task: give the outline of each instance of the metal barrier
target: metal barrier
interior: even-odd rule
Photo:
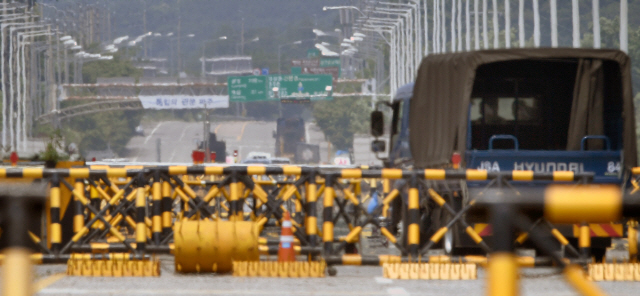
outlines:
[[[568,172],[536,173],[529,171],[497,172],[435,169],[417,170],[383,169],[333,169],[291,166],[274,167],[270,166],[171,166],[166,167],[102,167],[58,169],[24,168],[0,169],[0,178],[13,179],[19,178],[44,179],[50,184],[50,232],[31,236],[32,240],[42,248],[42,253],[32,257],[35,262],[66,262],[73,253],[130,253],[134,258],[147,259],[149,254],[171,253],[175,250],[173,226],[177,220],[252,221],[261,229],[272,219],[280,221],[285,210],[292,213],[294,235],[298,242],[297,252],[329,258],[343,254],[347,245],[357,242],[364,227],[370,224],[407,256],[407,260],[417,262],[457,222],[473,240],[488,253],[491,249],[463,217],[475,205],[475,196],[457,212],[439,193],[447,185],[445,181],[473,181],[486,182],[486,188],[498,187],[518,193],[511,184],[515,182],[548,181],[583,183],[592,180],[593,174]],[[402,195],[407,192],[408,230],[405,243],[400,242],[380,221],[379,216],[384,216],[393,200]],[[426,241],[420,241],[420,230],[419,212],[428,198],[453,217]],[[362,206],[361,183],[363,178],[383,179],[386,194],[383,202],[370,213]],[[67,241],[62,240],[64,232],[71,230],[61,227],[63,199],[70,199],[73,222],[73,236]],[[349,228],[349,234],[336,237],[334,225],[342,219]],[[262,243],[259,250],[264,254],[273,254],[277,249]],[[392,190],[388,180],[396,180]],[[330,266],[341,262],[328,260]],[[70,192],[65,198],[63,191]]]
[[[0,215],[2,218],[2,228],[11,231],[3,231],[3,240],[5,240],[6,246],[2,251],[3,260],[2,285],[2,295],[6,296],[13,295],[24,296],[32,294],[31,284],[32,282],[32,270],[30,257],[33,250],[29,247],[28,229],[34,221],[40,221],[33,218],[39,217],[45,203],[46,191],[46,184],[32,184],[25,182],[11,184],[5,183],[0,183]]]
[[[21,289],[28,276],[28,263],[68,262],[70,274],[111,276],[128,275],[156,275],[157,263],[141,263],[158,253],[172,253],[175,249],[173,228],[176,221],[249,221],[261,230],[279,221],[285,212],[292,213],[296,253],[309,255],[316,263],[285,268],[285,264],[273,265],[284,269],[280,275],[306,276],[306,268],[328,265],[383,265],[386,275],[396,278],[462,279],[475,277],[471,265],[487,265],[489,295],[517,295],[517,266],[560,266],[572,286],[585,295],[600,295],[601,291],[588,282],[580,264],[587,264],[592,280],[632,280],[640,270],[637,262],[637,220],[640,215],[640,202],[634,196],[640,189],[637,178],[631,181],[633,188],[626,194],[616,186],[552,186],[542,195],[516,189],[512,182],[543,181],[588,183],[594,175],[590,173],[555,172],[540,174],[526,171],[492,172],[469,170],[329,169],[290,166],[276,167],[249,166],[203,167],[172,166],[168,167],[43,169],[29,168],[0,169],[0,179],[44,179],[41,185],[49,185],[49,230],[38,234],[31,233],[17,220],[8,219],[7,236],[20,248],[28,236],[43,252],[31,255],[19,248],[4,250],[1,260],[17,272],[5,273],[5,295]],[[627,220],[631,263],[621,265],[593,264],[582,249],[589,247],[589,223],[607,223]],[[491,256],[425,256],[426,252],[456,223]],[[345,254],[346,245],[357,242],[367,224],[375,227],[406,256],[368,256]],[[394,200],[406,194],[407,232],[404,245],[380,223],[378,216],[384,215]],[[419,212],[429,199],[453,217],[426,241],[420,241]],[[486,186],[457,212],[442,194],[449,181],[484,181]],[[383,179],[385,195],[382,203],[371,212],[365,211],[361,196],[361,182],[363,178]],[[492,225],[494,243],[490,248],[465,220],[465,214],[483,212]],[[549,257],[514,257],[514,242],[521,243],[528,238]],[[236,263],[242,269],[234,272],[238,275],[274,276],[269,264]],[[577,258],[569,260],[556,253],[537,224],[550,226],[552,236]],[[579,251],[553,226],[559,224],[579,224]],[[276,240],[262,237],[256,240],[260,254],[274,254]],[[64,200],[70,204],[67,215],[73,215],[73,228],[62,228]],[[335,225],[342,218],[350,230],[345,236],[336,236]],[[0,202],[14,204],[1,209],[26,209],[15,204],[16,199],[4,198],[0,187]],[[31,217],[17,211],[3,214],[9,217]],[[65,231],[74,231],[68,242],[62,239]],[[322,202],[322,216],[317,215],[318,202]],[[316,269],[309,276],[322,276]],[[516,239],[513,235],[516,229],[522,232]]]
[[[494,251],[489,258],[488,269],[488,295],[518,295],[517,274],[518,265],[513,252],[513,237],[514,230],[529,231],[529,236],[544,253],[552,258],[555,264],[564,270],[565,279],[579,292],[584,295],[603,295],[602,291],[596,286],[590,283],[582,268],[576,264],[569,264],[558,255],[540,231],[532,227],[532,223],[528,216],[532,214],[537,215],[541,214],[552,223],[599,223],[611,221],[618,221],[623,218],[637,219],[640,214],[640,203],[637,199],[628,197],[617,186],[550,186],[545,192],[543,196],[538,195],[522,196],[506,196],[496,190],[478,199],[476,206],[487,211],[490,215],[493,223],[494,245]],[[622,278],[628,278],[625,274]]]

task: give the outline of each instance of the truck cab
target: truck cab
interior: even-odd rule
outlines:
[[[463,154],[462,163],[465,168],[494,171],[528,170],[536,172],[570,171],[595,173],[594,182],[623,184],[625,170],[635,165],[636,157],[634,117],[627,74],[619,61],[591,56],[581,57],[579,53],[591,52],[595,50],[567,49],[563,55],[549,53],[549,57],[518,58],[480,64],[473,69],[474,76],[463,99],[453,99],[449,108],[446,96],[433,96],[434,93],[450,93],[450,89],[442,89],[442,85],[466,82],[458,79],[443,79],[438,77],[428,83],[441,89],[427,90],[419,75],[417,84],[409,83],[399,88],[389,105],[392,111],[389,141],[389,155],[385,162],[387,167],[413,166],[418,168],[451,167],[450,157],[455,153]],[[381,120],[382,116],[372,114],[372,129],[376,125],[373,121]],[[529,50],[524,51],[532,55],[544,50]],[[423,94],[414,95],[414,89],[419,89]],[[451,116],[460,120],[452,121]]]
[[[389,156],[383,159],[386,167],[401,168],[455,168],[453,159],[460,158],[460,168],[494,171],[526,170],[541,173],[557,171],[594,172],[593,182],[626,186],[631,168],[637,164],[635,122],[631,88],[630,60],[626,54],[616,50],[570,49],[508,49],[434,55],[426,57],[421,64],[416,82],[401,86],[391,101],[386,103],[392,111],[389,132]],[[444,180],[435,182],[448,183],[443,188],[454,188],[446,192],[439,192],[443,197],[462,196],[462,199],[449,199],[457,210],[463,207],[470,198],[487,186],[487,182],[456,182]],[[384,134],[384,113],[376,110],[371,115],[372,135],[377,138],[372,144],[372,151],[379,152],[385,150],[385,143],[378,138]],[[434,230],[445,224],[448,218],[435,207],[423,210],[420,215],[430,216],[421,228],[427,238],[431,235],[429,229]],[[465,245],[464,235],[454,228],[444,237],[457,245]],[[593,238],[592,246],[603,251],[610,243],[610,237]],[[391,216],[392,224],[399,222],[403,214],[397,209],[401,204],[393,204]],[[548,185],[547,180],[527,183],[513,183],[515,187],[539,187]],[[571,226],[558,228],[570,239],[574,237]],[[482,217],[472,217],[470,223],[487,223]]]

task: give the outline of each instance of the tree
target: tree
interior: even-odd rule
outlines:
[[[369,124],[369,116],[370,108],[366,100],[356,97],[346,97],[342,98],[336,98],[332,101],[323,101],[315,103],[313,109],[313,115],[317,124],[323,132],[328,141],[332,143],[336,149],[343,150],[347,150],[353,147],[354,134],[367,132]]]
[[[109,112],[97,113],[74,117],[62,123],[63,128],[62,133],[67,144],[72,143],[76,143],[80,151],[85,153],[89,150],[105,150],[109,148],[118,154],[124,152],[126,144],[134,134],[135,127],[139,125],[143,111],[111,111]],[[91,62],[83,65],[82,72],[83,78],[86,83],[95,83],[98,77],[138,77],[142,75],[141,70],[134,67],[129,59],[126,58],[125,54],[117,52],[112,60],[100,61]],[[78,104],[86,104],[86,102],[64,101],[62,108],[69,107]],[[99,45],[95,44],[88,47],[87,51],[99,49]]]
[[[629,27],[629,47],[628,54],[632,62],[632,81],[634,93],[638,93],[640,90],[640,28]],[[612,19],[608,19],[604,17],[600,17],[601,33],[601,38],[602,48],[619,48],[619,18],[615,17]],[[589,33],[585,33],[581,45],[582,47],[589,48],[593,47],[593,34]],[[588,29],[592,29],[593,25],[591,22]]]
[[[83,64],[82,73],[84,83],[96,83],[98,77],[138,77],[142,76],[142,70],[134,67],[128,59],[126,54],[120,51],[113,55],[113,60],[94,61]]]

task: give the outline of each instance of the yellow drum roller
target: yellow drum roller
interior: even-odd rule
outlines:
[[[194,272],[215,272],[222,273],[232,271],[232,261],[259,261],[259,255],[258,241],[259,235],[259,227],[256,223],[248,221],[216,221],[204,220],[194,221],[184,220],[175,223],[174,229],[175,257],[175,268],[177,272],[187,273]]]

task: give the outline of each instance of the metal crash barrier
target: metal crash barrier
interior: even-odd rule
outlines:
[[[583,295],[605,295],[598,287],[588,281],[588,277],[581,266],[570,262],[558,255],[543,233],[531,227],[533,223],[528,217],[532,215],[541,215],[552,223],[598,223],[614,221],[619,221],[624,218],[631,219],[637,219],[640,215],[640,203],[638,199],[623,193],[618,187],[601,185],[563,186],[555,185],[546,189],[543,195],[535,195],[506,196],[500,191],[493,191],[478,199],[476,207],[487,212],[490,216],[493,223],[494,249],[489,258],[488,267],[488,295],[518,295],[518,264],[514,254],[513,241],[513,234],[517,228],[522,231],[529,231],[529,236],[544,253],[553,259],[555,265],[563,269],[566,280],[579,292]],[[627,263],[612,271],[622,273],[618,276],[611,276],[619,280],[636,280],[637,264]],[[589,264],[590,279],[594,279],[597,275],[597,270],[603,264]]]
[[[35,218],[40,217],[44,207],[46,195],[46,183],[33,184],[26,182],[18,182],[14,183],[2,182],[0,186],[0,213],[2,229],[11,231],[3,231],[2,238],[4,245],[2,251],[3,261],[2,284],[2,295],[7,296],[11,295],[22,296],[32,295],[32,263],[30,258],[34,252],[29,243],[28,229],[40,220]]]
[[[12,179],[21,178],[44,179],[50,184],[49,233],[31,236],[43,253],[32,257],[38,262],[66,262],[72,253],[131,253],[138,259],[152,254],[173,253],[182,241],[175,238],[176,221],[251,221],[260,234],[269,220],[281,221],[284,212],[292,212],[294,235],[303,254],[320,254],[324,257],[340,255],[347,244],[357,242],[364,227],[370,224],[377,229],[404,254],[416,260],[430,248],[455,223],[461,223],[469,236],[487,251],[491,250],[464,220],[464,215],[474,204],[474,198],[460,211],[456,212],[437,192],[436,181],[449,180],[488,181],[488,187],[516,182],[539,180],[569,182],[588,182],[593,174],[575,174],[571,172],[535,173],[526,171],[498,172],[429,169],[416,171],[393,169],[370,170],[358,169],[324,169],[315,167],[211,166],[174,166],[170,167],[41,169],[33,168],[0,169],[0,178]],[[394,199],[401,195],[401,191],[407,192],[408,231],[406,244],[402,244],[385,227],[381,227],[379,217]],[[417,212],[428,197],[453,216],[446,226],[437,231],[427,242],[420,242],[420,225]],[[393,190],[387,193],[382,203],[371,213],[365,210],[361,201],[361,182],[364,177],[398,181]],[[61,229],[63,191],[67,192],[67,209],[65,215],[73,215],[72,229]],[[336,238],[334,226],[342,218],[350,231],[345,235]],[[64,231],[74,231],[68,241],[62,241]],[[269,254],[271,248],[258,248]]]
[[[67,262],[70,275],[120,275],[119,266],[132,269],[122,275],[155,276],[154,254],[175,254],[176,272],[228,272],[233,270],[233,262],[248,267],[261,256],[277,255],[277,229],[285,212],[291,213],[295,253],[330,267],[336,265],[368,265],[385,266],[385,273],[391,277],[426,278],[429,269],[429,279],[474,278],[458,271],[470,271],[470,265],[484,265],[489,262],[485,256],[429,256],[428,252],[457,224],[472,241],[486,253],[495,254],[496,246],[489,245],[466,219],[467,215],[497,189],[498,195],[524,202],[526,194],[513,184],[524,182],[555,182],[579,184],[589,183],[594,174],[566,172],[538,173],[527,171],[492,172],[471,170],[428,169],[424,170],[376,169],[344,169],[290,166],[231,166],[95,167],[86,168],[54,169],[28,168],[0,169],[0,179],[42,179],[50,185],[46,227],[39,233],[29,233],[32,241],[42,252],[30,255],[33,263]],[[621,222],[620,217],[611,215],[595,220],[578,220],[568,207],[563,214],[533,213],[538,220],[520,229],[520,234],[511,240],[511,245],[521,243],[540,232],[534,225],[549,225],[551,236],[564,246],[568,261],[587,264],[590,235],[581,235],[587,223]],[[348,246],[358,243],[365,227],[370,227],[395,246],[401,255],[370,256],[347,254]],[[420,211],[424,211],[430,202],[451,217],[425,240],[421,238]],[[398,198],[402,200],[407,224],[404,238],[393,235],[383,221]],[[372,210],[364,207],[363,179],[376,179],[384,184],[382,202]],[[466,194],[467,201],[457,210],[450,200],[463,190],[449,187],[465,182],[482,184],[474,195]],[[579,228],[579,250],[573,247],[565,236],[554,227],[558,223],[577,223]],[[550,266],[558,263],[550,256],[531,258],[521,257],[516,260],[519,266]],[[632,259],[637,258],[637,241],[628,240]],[[638,224],[629,219],[628,235],[632,236]],[[594,264],[591,270],[597,271],[601,268]],[[491,223],[496,237],[496,223]],[[602,265],[603,274],[610,267]]]

